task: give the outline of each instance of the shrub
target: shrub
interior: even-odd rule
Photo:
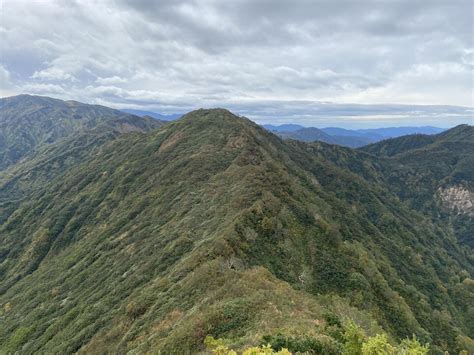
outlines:
[[[270,345],[273,350],[277,351],[287,349],[292,352],[313,353],[323,353],[324,346],[322,342],[314,338],[308,336],[300,337],[295,337],[285,336],[281,334],[278,334],[274,336],[267,335],[262,337],[262,344],[266,344]]]
[[[208,350],[212,351],[213,354],[218,355],[238,355],[235,351],[229,348],[222,339],[216,339],[211,336],[207,336],[204,341],[204,343]],[[270,345],[264,345],[256,347],[252,347],[245,349],[242,353],[242,355],[292,355],[287,349],[281,349],[280,351],[274,352]]]

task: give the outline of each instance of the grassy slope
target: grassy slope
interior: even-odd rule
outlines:
[[[382,184],[382,165],[372,156],[322,144],[286,143],[247,120],[238,118],[223,110],[199,110],[152,133],[126,135],[100,145],[89,155],[78,155],[74,165],[67,170],[59,168],[46,186],[30,190],[22,187],[48,173],[48,166],[61,166],[68,156],[49,161],[16,180],[9,176],[8,193],[3,196],[23,195],[15,209],[4,212],[5,223],[0,227],[2,246],[0,255],[2,322],[0,345],[31,351],[57,352],[115,350],[198,350],[206,334],[228,338],[236,347],[253,343],[263,334],[312,334],[332,345],[336,339],[328,337],[324,315],[328,312],[354,319],[373,334],[377,329],[374,319],[395,338],[413,334],[442,348],[456,349],[456,334],[473,334],[469,325],[469,279],[473,268],[449,231],[435,226],[427,218],[408,209]],[[337,154],[340,167],[330,162]],[[351,169],[341,166],[345,158]]]

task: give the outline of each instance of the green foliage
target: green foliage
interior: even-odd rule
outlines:
[[[344,331],[343,338],[344,342],[343,351],[342,350],[343,355],[362,355],[362,349],[363,345],[366,340],[366,336],[362,329],[353,322],[349,320],[344,326]]]
[[[412,338],[407,338],[403,340],[397,345],[392,345],[388,340],[387,334],[381,333],[371,337],[367,337],[361,328],[351,321],[348,321],[344,326],[345,331],[342,346],[342,350],[335,346],[307,336],[298,337],[286,336],[280,333],[276,335],[267,335],[262,337],[262,346],[249,348],[243,351],[243,354],[275,354],[285,353],[323,354],[362,355],[427,355],[429,352],[429,344],[422,345],[414,334]],[[211,336],[207,336],[204,341],[207,348],[211,350],[216,354],[237,354],[230,349],[222,339],[216,339]]]
[[[416,337],[414,334],[412,339],[405,339],[401,342],[399,347],[398,354],[403,355],[425,355],[429,353],[429,346],[428,344],[422,345]]]
[[[372,337],[367,337],[364,331],[351,320],[344,325],[344,342],[342,354],[345,355],[383,355],[387,354],[406,355],[426,355],[429,351],[429,344],[422,345],[414,334],[411,339],[409,338],[403,339],[398,346],[394,346],[388,342],[387,336],[385,333],[377,334]]]
[[[340,327],[342,326],[341,322],[339,318],[336,314],[328,312],[324,316],[326,322],[328,326],[333,326]]]
[[[204,341],[205,346],[206,345],[207,349],[211,350],[213,354],[218,355],[235,355],[238,354],[234,351],[230,349],[225,345],[223,340],[221,339],[216,339],[211,336],[207,336]]]
[[[204,341],[204,343],[209,351],[210,349],[214,355],[237,355],[237,352],[236,352],[225,345],[224,341],[221,339],[215,339],[211,336],[207,336]],[[242,351],[242,355],[289,355],[291,354],[288,350],[284,348],[278,351],[274,351],[270,345],[262,345],[257,347],[250,347]]]
[[[278,351],[283,349],[287,349],[291,352],[308,353],[322,353],[331,354],[331,352],[326,351],[322,342],[314,338],[308,336],[300,337],[290,337],[280,334],[272,336],[268,335],[262,337],[262,345],[269,344],[273,350]]]
[[[396,348],[391,345],[388,341],[386,334],[377,334],[376,336],[370,337],[367,341],[363,343],[362,348],[362,355],[390,355],[396,353]]]
[[[13,353],[19,349],[21,349],[21,346],[28,341],[28,338],[33,331],[34,331],[34,327],[19,327],[19,328],[15,330],[13,334],[10,337],[4,349],[5,349],[6,353]]]

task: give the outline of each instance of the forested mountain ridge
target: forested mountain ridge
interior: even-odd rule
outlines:
[[[461,242],[474,248],[474,127],[469,125],[460,125],[451,129],[436,135],[429,136],[423,135],[406,136],[387,140],[361,148],[361,150],[379,156],[388,156],[389,160],[411,171],[408,175],[392,176],[390,182],[399,197],[409,202],[413,208],[423,211],[432,215],[434,219],[439,220],[452,226]]]
[[[81,133],[86,130],[102,127],[103,130],[120,132],[145,131],[159,127],[163,122],[149,118],[142,118],[103,106],[83,104],[75,101],[64,101],[47,97],[27,95],[19,95],[0,99],[0,169],[3,169],[16,162],[40,145],[53,143],[66,137]]]
[[[473,266],[470,251],[459,246],[452,230],[432,221],[431,217],[406,205],[389,185],[391,168],[414,171],[391,159],[322,143],[285,142],[246,119],[238,117],[223,109],[193,111],[179,120],[150,132],[107,136],[94,132],[56,142],[0,174],[0,228],[0,301],[3,326],[0,330],[1,351],[52,352],[200,351],[206,335],[223,338],[237,348],[258,343],[262,336],[280,334],[314,341],[328,353],[342,352],[341,324],[352,320],[372,336],[383,328],[394,340],[416,334],[437,353],[443,349],[455,351],[472,347],[471,307]]]

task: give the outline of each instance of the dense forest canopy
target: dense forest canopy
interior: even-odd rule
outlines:
[[[0,122],[0,318],[0,351],[27,353],[178,352],[201,351],[243,351],[254,346],[261,350],[342,354],[375,354],[381,347],[387,351],[413,354],[474,352],[473,262],[474,128],[465,124],[434,136],[414,135],[387,140],[355,150],[319,142],[285,141],[247,119],[223,109],[198,109],[169,124],[102,107],[29,96],[1,99]]]

